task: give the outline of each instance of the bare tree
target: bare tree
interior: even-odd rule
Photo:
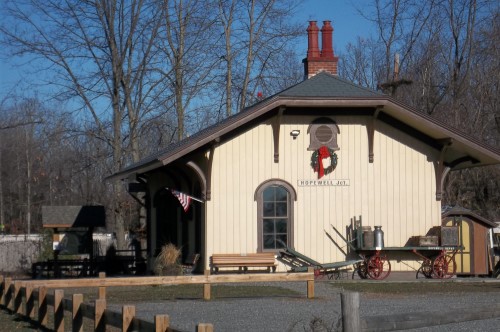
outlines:
[[[215,22],[215,13],[216,3],[212,1],[188,0],[164,0],[162,15],[164,22],[164,31],[166,43],[162,46],[163,56],[167,60],[163,68],[165,68],[164,74],[167,79],[166,89],[173,95],[173,104],[177,117],[177,135],[178,141],[186,136],[185,126],[186,120],[186,112],[190,110],[190,106],[193,99],[202,99],[203,92],[212,82],[214,73],[213,69],[220,60],[213,54],[213,46],[217,41],[218,37],[214,37],[213,30]]]
[[[377,89],[378,81],[378,70],[382,65],[383,60],[380,56],[383,52],[380,45],[376,41],[371,38],[365,39],[367,38],[358,37],[355,43],[348,43],[344,52],[339,52],[339,75],[359,85],[373,89]]]
[[[119,0],[107,1],[103,0],[81,1],[30,0],[25,2],[10,1],[5,4],[6,13],[10,19],[8,24],[2,24],[0,30],[5,37],[5,41],[18,55],[29,54],[43,60],[51,74],[46,80],[58,90],[57,99],[64,100],[71,99],[80,103],[80,119],[94,122],[95,137],[106,143],[112,157],[109,172],[115,172],[123,168],[125,161],[137,161],[140,157],[140,150],[138,144],[141,119],[154,110],[149,107],[162,91],[157,88],[163,79],[154,68],[159,63],[157,49],[155,43],[161,23],[160,12],[153,2]],[[122,185],[117,182],[113,184],[113,196],[116,200],[112,209],[119,245],[123,246],[124,225],[122,212],[119,207],[124,194]]]
[[[449,73],[446,77],[448,86],[444,110],[437,115],[472,135],[496,147],[500,145],[500,138],[497,120],[500,114],[499,101],[500,73],[498,59],[499,25],[498,21],[499,13],[498,4],[490,1],[449,1],[445,4],[448,27],[444,35],[447,41],[444,45],[443,57],[449,69]],[[489,168],[465,170],[450,175],[446,192],[446,202],[450,204],[459,204],[471,209],[483,211],[484,215],[495,220],[500,214],[498,206],[500,183],[500,166],[494,166]]]
[[[398,86],[412,83],[411,81],[399,77],[399,72],[404,70],[408,58],[411,54],[415,45],[421,37],[424,30],[435,9],[435,1],[401,0],[374,0],[371,9],[367,12],[362,8],[358,8],[358,12],[365,18],[374,23],[377,30],[377,40],[384,45],[384,61],[379,64],[379,71],[378,75],[379,87],[395,96]],[[398,58],[397,65],[393,67],[392,63],[394,58]]]
[[[36,127],[41,121],[40,113],[41,111],[41,106],[36,99],[29,99],[21,102],[9,110],[9,119],[6,121],[17,125],[5,126],[2,133],[3,138],[9,146],[8,148],[12,154],[6,151],[8,157],[14,156],[15,166],[11,165],[6,165],[3,160],[1,165],[5,174],[10,174],[9,179],[12,175],[12,179],[16,183],[15,187],[18,207],[16,208],[19,221],[19,226],[30,235],[32,228],[32,212],[33,208],[32,204],[33,178],[33,173],[36,161]],[[0,187],[1,195],[3,198],[3,187]],[[7,146],[2,144],[1,148],[5,150]],[[3,216],[4,212],[2,209],[1,213]]]
[[[284,57],[285,55],[292,56],[293,61],[299,63],[297,55],[292,51],[292,46],[295,39],[303,33],[304,24],[299,24],[289,18],[294,16],[298,1],[267,0],[250,0],[246,1],[218,0],[218,20],[221,32],[224,37],[221,47],[225,53],[220,57],[223,61],[224,67],[223,84],[226,115],[231,115],[234,109],[240,110],[257,101],[256,94],[257,90],[266,88],[266,91],[260,91],[263,96],[278,92],[276,82],[276,73],[280,72],[283,78],[291,78],[291,82],[297,82],[297,74],[295,70],[285,72],[286,64],[290,64]],[[296,68],[295,64],[290,68]]]
[[[103,157],[97,155],[102,152],[109,154],[109,150],[97,145],[99,141],[91,139],[69,116],[56,108],[47,106],[35,98],[18,98],[16,103],[1,109],[0,123],[13,123],[30,122],[28,125],[11,127],[0,131],[0,172],[1,176],[0,195],[1,200],[0,211],[4,222],[11,230],[14,224],[19,231],[29,232],[41,230],[41,205],[51,205],[108,204],[105,186],[98,180],[106,176],[109,168],[100,167]]]
[[[341,75],[369,87],[374,75],[385,91],[430,115],[438,118],[494,146],[499,146],[498,118],[500,113],[498,105],[500,75],[498,59],[499,11],[498,2],[486,0],[443,0],[427,2],[419,2],[411,0],[373,0],[372,10],[360,9],[365,17],[371,21],[377,29],[376,45],[369,47],[360,41],[355,45],[348,45],[346,56],[341,63]],[[450,173],[446,185],[446,194],[442,204],[459,205],[475,210],[481,210],[483,215],[498,218],[498,197],[499,179],[498,166],[486,168],[465,170]],[[391,77],[391,60],[396,52],[401,55],[401,73],[411,84],[404,88],[399,84],[402,78]],[[372,50],[382,48],[377,52]]]
[[[225,53],[222,57],[225,61],[226,66],[225,85],[225,101],[226,115],[229,116],[232,114],[232,91],[233,69],[233,62],[234,60],[232,40],[233,32],[233,27],[235,19],[238,0],[218,0],[219,14],[219,20],[224,33],[224,39]]]

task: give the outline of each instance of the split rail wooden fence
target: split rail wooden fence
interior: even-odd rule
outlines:
[[[38,325],[48,328],[49,306],[53,308],[54,331],[64,331],[64,312],[68,310],[71,314],[71,321],[72,331],[83,331],[83,317],[94,321],[94,331],[105,331],[107,326],[112,326],[125,331],[163,332],[172,331],[168,315],[156,315],[153,322],[146,321],[135,317],[135,306],[123,306],[120,314],[106,308],[106,287],[162,285],[203,284],[203,300],[211,300],[211,285],[224,283],[267,282],[300,281],[307,281],[307,298],[314,298],[314,275],[312,271],[306,273],[242,274],[210,275],[207,270],[203,276],[132,277],[106,278],[103,273],[97,278],[38,280],[14,280],[0,276],[0,305],[10,311],[36,321]],[[75,288],[79,287],[98,287],[98,298],[93,305],[83,303],[83,294],[73,294],[71,299],[65,298],[63,288]],[[197,326],[197,332],[213,332],[213,325],[208,323],[202,323]],[[54,289],[54,294],[48,294],[48,289]],[[35,318],[35,308],[37,313]]]

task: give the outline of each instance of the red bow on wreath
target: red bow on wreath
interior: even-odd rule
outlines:
[[[324,176],[324,168],[322,160],[330,157],[330,153],[327,147],[325,146],[321,146],[318,151],[318,165],[319,169],[317,170],[318,172],[318,178],[320,178]]]
[[[311,166],[313,167],[314,171],[318,173],[318,180],[325,175],[327,175],[334,171],[337,165],[338,158],[334,150],[329,148],[325,146],[321,146],[318,150],[314,151],[311,157]],[[324,168],[322,160],[326,158],[330,158],[330,164],[328,167]]]

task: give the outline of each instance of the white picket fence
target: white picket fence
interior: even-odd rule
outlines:
[[[42,240],[41,236],[37,234],[32,235],[0,235],[0,271],[6,272],[25,271],[30,271],[32,262],[36,261],[37,257],[39,253]]]

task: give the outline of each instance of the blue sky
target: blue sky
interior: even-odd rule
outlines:
[[[369,37],[370,33],[370,23],[359,14],[354,6],[366,8],[370,1],[365,0],[303,0],[300,9],[300,17],[303,17],[304,23],[304,29],[307,28],[307,23],[310,19],[318,21],[318,25],[321,29],[322,21],[330,20],[334,29],[333,40],[334,51],[337,55],[349,42],[355,43],[357,36]],[[303,55],[307,49],[307,40],[305,39]],[[302,52],[301,50],[297,50],[298,53]]]
[[[309,19],[318,21],[318,26],[321,27],[324,20],[330,20],[334,28],[333,41],[334,50],[337,55],[344,49],[346,44],[350,42],[355,42],[357,36],[362,36],[367,37],[370,33],[369,28],[369,23],[359,15],[353,5],[362,6],[368,4],[369,0],[303,0],[299,10],[299,16],[295,18],[304,22],[304,30],[307,28]],[[15,66],[28,60],[24,59],[21,60],[8,58],[3,55],[0,58],[0,101],[12,91],[19,90],[15,88],[17,82],[24,81],[36,83],[37,75],[23,76],[23,69]],[[307,39],[304,31],[304,41],[299,46],[297,50],[299,57],[306,54],[307,48]]]

